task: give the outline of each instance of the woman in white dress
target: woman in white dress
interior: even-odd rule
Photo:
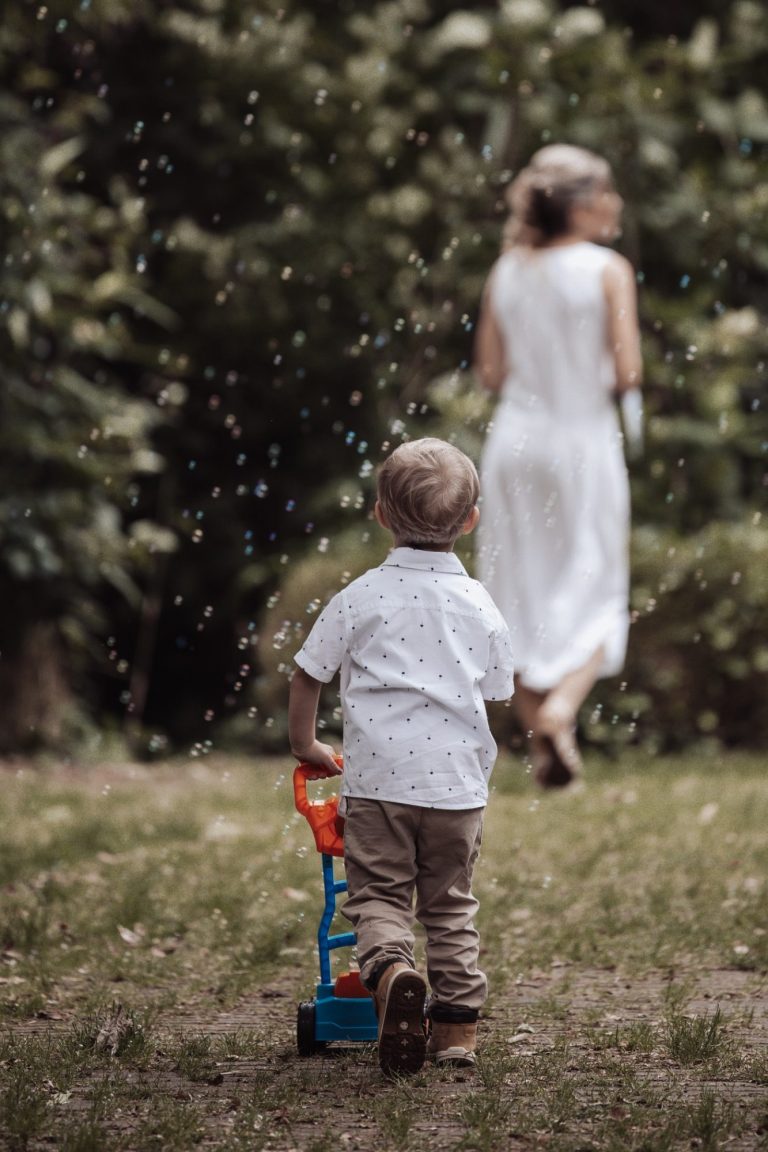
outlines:
[[[634,273],[628,261],[605,246],[618,236],[622,201],[614,188],[608,163],[591,152],[562,144],[540,150],[509,188],[511,215],[506,249],[491,271],[485,290],[477,333],[475,369],[483,386],[500,395],[481,465],[482,510],[478,554],[478,572],[509,624],[518,674],[514,699],[521,724],[530,735],[535,778],[542,787],[567,786],[578,776],[581,765],[574,734],[578,711],[597,678],[617,674],[624,664],[628,629],[628,557],[629,493],[615,395],[640,386],[642,373]]]

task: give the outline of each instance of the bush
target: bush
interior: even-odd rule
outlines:
[[[614,745],[636,740],[657,748],[676,749],[703,738],[728,745],[763,746],[768,738],[768,718],[764,706],[768,684],[768,538],[751,523],[714,523],[688,538],[650,527],[636,528],[632,539],[632,602],[633,616],[627,664],[621,683],[598,685],[593,695],[594,709],[586,730],[597,743]]]
[[[768,684],[768,539],[750,524],[712,524],[696,535],[681,539],[671,531],[644,527],[634,530],[632,542],[632,623],[627,662],[622,677],[599,682],[581,714],[585,741],[613,753],[630,744],[640,744],[653,751],[675,750],[699,741],[756,747],[768,744],[768,716],[764,707]],[[342,533],[325,554],[313,553],[291,568],[264,619],[259,650],[262,672],[257,691],[257,709],[266,741],[275,745],[287,744],[286,705],[294,655],[304,641],[317,614],[339,588],[382,559],[388,545],[380,532],[364,526]],[[319,715],[322,728],[337,737],[341,730],[337,679],[322,691]],[[493,722],[498,739],[515,739],[515,722],[511,710],[494,709]],[[471,571],[471,557],[462,557]]]
[[[381,530],[362,519],[362,523],[341,533],[324,551],[316,550],[287,570],[279,592],[274,595],[265,614],[259,636],[259,659],[261,674],[256,686],[256,716],[263,744],[287,747],[287,705],[290,677],[294,668],[293,657],[303,643],[320,611],[340,588],[383,559],[390,544]],[[319,726],[338,736],[341,731],[337,678],[322,691],[318,715]]]

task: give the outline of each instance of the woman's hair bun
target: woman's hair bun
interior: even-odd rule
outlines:
[[[512,214],[510,225],[505,231],[505,237],[510,244],[539,246],[567,232],[571,207],[580,200],[588,199],[597,187],[611,184],[611,172],[607,161],[587,150],[568,145],[551,145],[537,152],[508,188],[507,197]]]

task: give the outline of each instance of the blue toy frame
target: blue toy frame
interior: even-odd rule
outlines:
[[[313,1055],[334,1041],[368,1043],[378,1039],[378,1025],[373,998],[364,990],[357,972],[341,973],[334,982],[332,977],[331,952],[336,948],[353,947],[356,943],[355,932],[331,933],[331,925],[337,909],[336,896],[348,890],[346,878],[336,879],[333,859],[343,857],[343,823],[338,816],[338,797],[334,796],[324,801],[309,801],[306,783],[333,775],[328,769],[302,762],[294,770],[293,782],[296,809],[309,821],[322,862],[324,906],[317,934],[320,974],[315,997],[298,1005],[297,1018],[297,1043],[299,1055],[305,1057]]]
[[[338,948],[353,947],[357,940],[354,932],[331,934],[330,929],[336,910],[336,896],[347,891],[347,879],[336,879],[334,871],[334,856],[325,853],[321,854],[325,903],[317,935],[320,966],[320,980],[316,987],[314,1037],[318,1044],[337,1041],[368,1043],[376,1041],[378,1034],[378,1025],[372,997],[337,997],[331,971],[331,951]]]

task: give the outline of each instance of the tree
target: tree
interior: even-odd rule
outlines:
[[[52,0],[13,6],[0,33],[6,116],[7,232],[3,290],[8,315],[5,492],[18,485],[20,455],[35,462],[17,521],[27,561],[43,539],[60,568],[43,576],[40,558],[22,574],[6,527],[2,578],[21,607],[3,621],[7,647],[44,621],[60,650],[78,620],[74,683],[115,719],[124,710],[151,729],[151,741],[204,741],[230,716],[254,739],[264,738],[252,684],[286,659],[271,647],[275,633],[293,637],[328,584],[304,597],[313,560],[349,570],[340,542],[367,506],[373,469],[392,441],[438,427],[478,451],[483,425],[465,377],[481,284],[498,248],[505,182],[542,142],[564,138],[607,154],[627,203],[626,250],[639,270],[648,371],[649,456],[635,472],[637,643],[627,691],[609,689],[602,712],[675,737],[728,733],[728,699],[745,718],[764,684],[752,577],[720,595],[746,539],[759,549],[765,476],[766,134],[762,85],[768,50],[760,6],[747,0],[677,8],[673,37],[658,6],[619,0],[589,6],[534,0],[456,6],[437,0],[388,0],[370,5],[240,0]],[[717,550],[717,602],[728,600],[734,621],[706,651],[717,687],[699,726],[695,682],[685,670],[704,661],[665,635],[666,588],[705,583],[695,562],[700,547]],[[664,710],[664,693],[678,693],[690,722]],[[666,689],[653,673],[657,659],[672,670]],[[669,549],[680,560],[670,576]]]
[[[144,229],[141,208],[116,177],[109,198],[98,203],[82,189],[81,160],[98,105],[58,89],[54,74],[17,53],[26,29],[24,14],[14,13],[3,23],[2,42],[5,83],[17,93],[2,95],[0,155],[4,177],[0,300],[5,322],[1,334],[3,384],[0,393],[0,514],[0,689],[4,704],[0,721],[0,751],[12,751],[45,743],[67,742],[85,719],[74,693],[98,700],[97,676],[110,676],[107,605],[117,600],[138,601],[136,574],[153,534],[150,526],[137,524],[129,535],[124,529],[124,512],[131,503],[135,478],[162,466],[149,441],[157,410],[128,393],[125,382],[143,373],[146,350],[135,341],[131,324],[136,313],[167,322],[170,314],[144,293],[131,247]]]

